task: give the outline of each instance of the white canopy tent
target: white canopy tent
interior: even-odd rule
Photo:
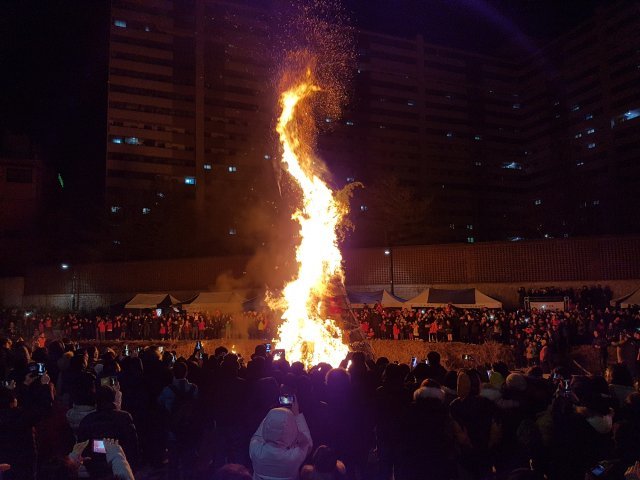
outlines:
[[[610,302],[612,306],[619,306],[622,308],[629,308],[635,305],[640,305],[640,287],[631,293],[613,300]]]
[[[123,307],[126,309],[147,309],[166,308],[172,305],[181,303],[179,300],[167,293],[154,293],[150,294],[137,294]]]
[[[476,309],[481,308],[486,308],[495,309],[502,308],[502,303],[490,297],[474,288],[468,289],[455,290],[428,288],[415,297],[404,302],[404,307],[409,308],[432,307],[442,307],[450,305],[460,308]]]
[[[247,300],[235,292],[201,292],[192,302],[183,305],[183,309],[189,312],[211,313],[217,311],[224,313],[234,313],[243,311],[243,303]]]

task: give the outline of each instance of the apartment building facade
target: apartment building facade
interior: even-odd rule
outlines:
[[[624,8],[608,7],[590,21],[536,53],[488,56],[425,43],[421,36],[406,39],[360,30],[356,35],[357,62],[350,102],[341,119],[325,118],[328,128],[319,139],[320,156],[328,163],[336,187],[358,180],[369,186],[384,177],[394,177],[402,187],[428,200],[420,243],[460,242],[570,235],[579,233],[634,230],[633,223],[610,214],[629,210],[630,201],[638,205],[638,137],[640,54],[638,5],[624,3]],[[115,225],[127,218],[167,220],[193,210],[197,226],[205,223],[213,236],[226,239],[223,248],[263,244],[279,210],[278,177],[274,174],[277,152],[273,129],[276,101],[270,23],[272,3],[237,0],[112,0],[111,21],[106,175],[107,207]],[[373,238],[367,224],[376,213],[356,194],[353,219],[366,237],[361,244],[383,244],[389,239]],[[182,207],[167,217],[173,203]]]

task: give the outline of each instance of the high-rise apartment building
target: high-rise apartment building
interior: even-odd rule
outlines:
[[[466,242],[523,237],[570,235],[595,232],[634,231],[638,218],[629,215],[638,208],[640,92],[640,19],[637,4],[624,2],[604,8],[593,19],[534,54],[530,52],[490,56],[425,43],[420,36],[408,40],[366,31],[356,33],[357,62],[351,99],[341,119],[324,118],[330,128],[319,140],[320,155],[328,162],[336,186],[356,180],[371,185],[381,178],[393,177],[401,187],[429,200],[420,232],[414,237],[423,242],[462,241]],[[156,217],[159,222],[170,222],[190,211],[196,212],[200,229],[204,223],[214,237],[225,238],[224,247],[256,245],[263,241],[254,219],[268,227],[278,205],[273,164],[277,151],[272,129],[277,98],[273,86],[276,69],[271,56],[269,3],[232,0],[112,0],[109,69],[108,131],[106,174],[108,208],[115,222]],[[364,243],[381,244],[389,240],[375,236],[366,224],[376,213],[356,197],[354,219],[369,237]]]

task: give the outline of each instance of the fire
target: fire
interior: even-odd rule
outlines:
[[[296,250],[296,257],[299,267],[296,278],[285,286],[281,298],[270,302],[272,306],[277,305],[284,310],[278,339],[274,341],[279,349],[284,349],[289,361],[301,361],[308,367],[325,361],[336,367],[348,352],[348,347],[343,342],[343,332],[334,321],[322,316],[322,299],[327,293],[331,282],[336,280],[343,281],[342,258],[338,248],[337,229],[349,208],[337,201],[331,188],[321,179],[314,166],[319,163],[313,156],[310,147],[313,143],[314,130],[303,126],[310,113],[307,109],[310,97],[321,90],[314,82],[311,69],[307,68],[301,78],[280,96],[281,113],[276,128],[283,151],[282,160],[287,170],[299,186],[302,193],[302,204],[291,217],[299,223],[300,242]]]

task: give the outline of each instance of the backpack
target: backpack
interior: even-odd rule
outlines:
[[[193,433],[193,429],[197,424],[197,407],[193,392],[193,386],[189,385],[189,389],[184,390],[173,385],[168,386],[174,394],[175,398],[170,412],[169,423],[169,430],[173,433],[180,439],[184,438]]]

